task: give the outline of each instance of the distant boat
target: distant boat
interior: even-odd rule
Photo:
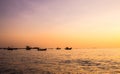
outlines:
[[[32,48],[30,46],[26,46],[26,50],[31,50]]]
[[[68,48],[70,47],[66,47],[65,50],[71,50],[72,48],[73,47]]]
[[[55,49],[59,50],[62,49],[58,47]]]
[[[4,49],[11,50],[17,50],[17,48],[11,48],[9,47]]]
[[[36,50],[40,51],[46,51],[48,49],[46,48],[40,48]]]

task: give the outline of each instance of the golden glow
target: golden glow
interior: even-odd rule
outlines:
[[[1,46],[22,46],[29,45],[33,46],[50,47],[57,47],[57,46],[61,47],[72,46],[70,47],[80,48],[78,47],[85,48],[96,47],[101,48],[112,47],[120,47],[120,20],[119,22],[120,16],[120,5],[118,0],[112,1],[114,0],[103,0],[98,1],[94,0],[90,3],[89,0],[83,1],[84,0],[71,1],[73,0],[67,1],[63,1],[65,0],[59,1],[52,1],[50,2],[46,1],[40,2],[42,1],[35,1],[23,0],[25,7],[21,6],[21,5],[18,1],[18,5],[20,5],[20,7],[15,5],[13,1],[13,4],[9,4],[10,8],[11,9],[6,9],[10,12],[8,13],[6,12],[7,15],[5,15],[1,18],[2,22],[1,23],[5,25],[0,27],[4,27],[2,28],[4,29],[1,28]],[[16,9],[20,8],[23,10],[18,10]],[[6,6],[4,6],[5,10]]]

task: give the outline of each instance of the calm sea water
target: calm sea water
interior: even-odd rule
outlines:
[[[24,50],[20,49],[22,50],[16,50],[12,51],[6,50],[0,50],[0,74],[120,74],[120,49],[79,49],[65,50],[63,49],[59,50],[53,49],[49,49],[46,51],[42,51],[32,50],[28,51],[23,49]]]

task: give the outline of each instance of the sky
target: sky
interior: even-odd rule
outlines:
[[[93,47],[102,48],[116,48],[120,47],[120,0],[0,0],[0,47],[5,47],[9,46],[14,47],[23,47],[27,45],[33,46],[48,47],[64,47],[69,46],[67,47],[82,48],[89,48]]]

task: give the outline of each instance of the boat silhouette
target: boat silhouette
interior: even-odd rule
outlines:
[[[46,48],[40,48],[36,50],[40,51],[46,51],[48,49]]]
[[[4,49],[11,50],[17,50],[17,48],[11,48],[9,47]]]
[[[31,50],[32,48],[30,46],[26,46],[26,50]]]
[[[65,50],[71,50],[72,48],[73,47],[68,48],[70,47],[66,47]]]
[[[58,47],[55,49],[59,50],[62,49]]]

